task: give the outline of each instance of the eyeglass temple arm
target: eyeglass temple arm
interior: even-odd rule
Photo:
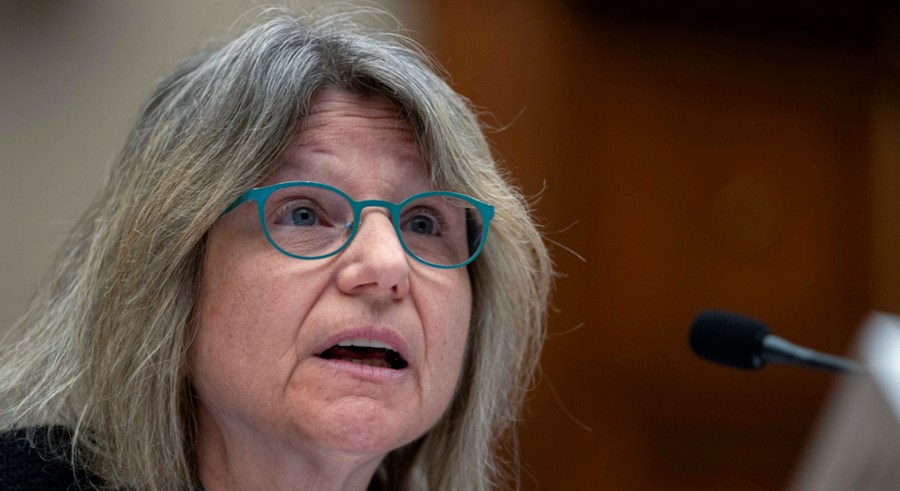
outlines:
[[[246,202],[251,200],[250,193],[245,193],[239,197],[226,208],[219,216],[220,218],[233,210],[242,204]]]

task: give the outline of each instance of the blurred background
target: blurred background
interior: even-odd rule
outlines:
[[[768,490],[788,487],[836,379],[829,374],[772,366],[758,373],[729,370],[693,358],[687,347],[687,331],[694,314],[705,308],[729,309],[765,320],[781,336],[830,353],[849,353],[861,320],[870,309],[900,312],[900,33],[896,9],[868,1],[559,0],[398,0],[383,2],[450,73],[454,86],[484,112],[484,121],[499,129],[490,136],[516,182],[533,198],[560,272],[542,367],[520,433],[525,471],[523,489],[706,490]],[[102,177],[154,83],[207,40],[235,35],[235,22],[260,2],[232,0],[175,1],[0,0],[0,329],[6,329],[24,309],[62,236],[99,188]]]

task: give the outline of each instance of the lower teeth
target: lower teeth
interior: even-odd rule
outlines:
[[[355,347],[349,347],[333,346],[320,354],[320,358],[340,360],[378,368],[387,368],[398,370],[406,368],[408,364],[396,351],[389,349],[382,349]]]
[[[345,359],[345,361],[349,361],[353,363],[369,366],[377,367],[382,368],[391,368],[384,360],[376,359]]]

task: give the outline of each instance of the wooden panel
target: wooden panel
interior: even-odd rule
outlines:
[[[525,192],[539,196],[538,211],[545,223],[561,273],[540,377],[521,431],[526,472],[524,489],[758,490],[780,488],[785,484],[832,379],[828,375],[774,366],[756,374],[728,370],[694,359],[685,343],[692,316],[705,307],[732,309],[767,320],[780,335],[827,351],[844,352],[869,303],[868,268],[869,103],[875,71],[867,45],[854,39],[827,45],[804,42],[802,33],[782,38],[674,23],[644,23],[639,19],[605,19],[601,12],[585,23],[577,11],[555,2],[436,1],[436,57],[448,66],[460,91],[491,112],[496,123],[507,127],[492,137]],[[587,258],[582,263],[568,248]]]

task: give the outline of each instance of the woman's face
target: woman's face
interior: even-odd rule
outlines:
[[[376,458],[422,435],[440,418],[454,395],[464,358],[472,301],[466,268],[443,270],[424,265],[409,257],[401,246],[385,209],[365,208],[355,240],[337,256],[317,260],[300,260],[280,254],[264,237],[254,203],[246,203],[221,218],[210,231],[202,276],[197,333],[189,359],[190,377],[197,393],[200,431],[216,433],[213,438],[258,447],[290,449],[305,452],[339,452]],[[414,135],[394,105],[379,97],[363,97],[326,89],[314,98],[311,113],[284,155],[282,165],[260,185],[289,181],[317,181],[340,188],[356,200],[381,199],[396,202],[432,187]],[[407,363],[404,368],[374,366],[320,355],[351,339],[390,345]]]

